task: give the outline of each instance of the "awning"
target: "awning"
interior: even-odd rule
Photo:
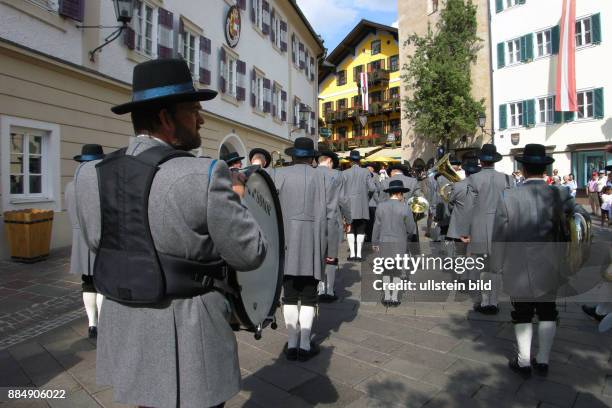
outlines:
[[[384,148],[374,153],[366,158],[366,161],[371,160],[369,161],[374,161],[374,159],[378,159],[375,161],[383,161],[378,158],[390,158],[396,161],[401,161],[401,156],[402,148]]]
[[[374,151],[375,152],[381,149],[381,147],[379,146],[374,146],[372,147],[364,147],[353,149],[351,150],[355,150],[359,152],[362,157],[362,158],[368,154],[369,153]],[[343,152],[339,152],[337,153],[339,158],[348,158],[350,153],[350,151],[345,151]],[[377,153],[372,153],[375,154]]]

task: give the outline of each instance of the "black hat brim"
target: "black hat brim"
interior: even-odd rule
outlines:
[[[285,150],[285,154],[292,157],[317,157],[319,156],[319,152],[313,149],[307,149],[308,153],[304,154],[300,153],[300,155],[296,154],[296,150],[294,147],[290,147],[286,149]],[[301,149],[299,150],[303,150],[305,149]]]
[[[266,165],[263,167],[266,168],[270,165],[272,161],[272,157],[270,153],[266,150],[261,148],[253,148],[249,153],[249,162],[251,162],[254,155],[256,154],[260,154],[264,155],[266,161]]]
[[[519,162],[525,164],[532,164],[547,165],[552,163],[556,160],[551,157],[545,156],[544,157],[540,156],[517,156],[516,159]]]
[[[480,153],[478,156],[478,157],[481,161],[492,162],[498,162],[502,160],[502,155],[496,152],[492,155],[484,154]]]
[[[215,98],[218,94],[216,91],[208,89],[202,89],[194,91],[163,96],[134,102],[130,102],[112,107],[111,111],[116,114],[120,115],[128,113],[143,107],[167,104],[198,101],[207,101]]]
[[[383,191],[387,193],[406,193],[410,191],[410,188],[405,188],[405,187],[403,188],[392,188],[384,189]]]
[[[464,165],[462,168],[465,172],[473,174],[480,172],[482,168],[479,166]]]
[[[88,155],[86,156],[91,156],[94,158],[83,159],[83,155],[77,155],[73,157],[73,160],[79,162],[92,161],[96,160],[100,160],[104,158],[105,156],[104,154],[100,154],[98,155]]]
[[[387,170],[390,175],[392,171],[396,170],[400,170],[404,176],[410,177],[410,169],[403,165],[395,164],[397,165],[390,166]]]
[[[233,158],[226,160],[224,160],[228,166],[236,162],[241,161],[245,158],[241,156]]]

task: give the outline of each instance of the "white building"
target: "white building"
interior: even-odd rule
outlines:
[[[610,113],[612,105],[612,76],[609,71],[612,58],[612,32],[609,28],[612,20],[612,2],[597,0],[576,0],[576,82],[579,111],[575,113],[554,112],[556,80],[557,56],[559,45],[559,24],[561,17],[563,0],[497,0],[491,2],[491,32],[493,48],[493,88],[495,131],[494,142],[504,158],[497,166],[498,170],[510,173],[518,167],[514,158],[529,143],[543,144],[556,160],[549,170],[558,169],[561,175],[575,174],[579,187],[584,186],[592,171],[602,169],[607,164],[612,164],[612,154],[604,152],[605,145],[612,143],[612,119]]]
[[[71,233],[62,202],[64,185],[72,178],[76,164],[72,159],[85,143],[100,143],[107,153],[126,144],[133,133],[129,115],[119,116],[110,113],[110,107],[130,100],[132,67],[139,62],[162,57],[182,56],[189,63],[197,86],[219,90],[219,97],[204,104],[206,122],[202,130],[203,143],[201,153],[215,157],[231,151],[246,155],[251,148],[261,147],[282,152],[297,136],[309,136],[317,140],[317,65],[324,50],[320,39],[293,0],[135,0],[135,14],[128,30],[90,59],[90,51],[101,45],[113,29],[77,28],[81,24],[91,26],[118,26],[112,0],[0,0],[0,212],[29,208],[52,209],[56,211],[53,230],[52,247],[69,246]],[[0,258],[7,256],[6,236],[0,233]]]

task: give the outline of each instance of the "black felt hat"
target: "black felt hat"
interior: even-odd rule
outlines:
[[[98,144],[87,144],[82,147],[81,154],[74,156],[74,160],[79,162],[83,162],[96,160],[103,159],[105,156],[102,146]]]
[[[449,158],[449,163],[452,165],[460,165],[462,164],[461,160],[459,160],[456,156],[452,155],[450,155]]]
[[[270,153],[266,150],[262,148],[253,148],[249,153],[248,158],[249,156],[249,161],[252,162],[252,159],[255,154],[262,154],[265,158],[266,164],[262,167],[266,168],[271,164],[272,158]]]
[[[418,158],[414,160],[412,167],[416,169],[425,169],[426,165],[425,161],[423,159],[419,158]]]
[[[146,106],[152,106],[173,103],[210,100],[216,96],[218,92],[208,89],[196,89],[187,63],[181,59],[156,59],[136,65],[133,70],[132,93],[132,101],[111,108],[112,112],[119,114],[125,114]]]
[[[226,162],[228,166],[238,161],[240,161],[244,159],[244,157],[239,155],[237,152],[232,152],[222,157],[222,160]]]
[[[492,162],[497,162],[502,160],[502,155],[498,153],[495,145],[491,144],[483,144],[483,145],[479,153],[478,157],[481,161]]]
[[[401,164],[395,164],[387,168],[388,174],[390,174],[395,170],[400,170],[404,176],[410,177],[410,169],[407,167]]]
[[[522,155],[516,157],[517,161],[524,164],[534,164],[547,165],[552,163],[555,161],[552,157],[546,156],[545,146],[540,144],[527,144],[525,147]]]
[[[349,154],[349,159],[353,161],[359,161],[361,160],[361,156],[360,152],[356,150],[352,150]]]
[[[474,156],[467,156],[469,157],[464,157],[463,161],[461,163],[462,168],[466,173],[473,174],[477,173],[482,169],[479,165],[478,158]]]
[[[340,161],[338,155],[334,152],[327,150],[323,150],[319,151],[319,157],[323,156],[331,158],[333,163],[333,168],[335,169],[339,167],[340,163]]]
[[[294,142],[294,146],[286,149],[285,154],[292,157],[317,157],[318,153],[315,149],[313,140],[309,138],[305,137],[298,137]]]
[[[410,188],[406,188],[403,183],[402,180],[390,180],[388,188],[384,190],[384,192],[389,193],[405,193],[410,191]]]

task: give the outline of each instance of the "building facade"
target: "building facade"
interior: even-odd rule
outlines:
[[[612,79],[606,62],[612,54],[612,33],[605,29],[612,18],[612,3],[593,0],[580,0],[576,2],[576,80],[578,112],[555,112],[557,65],[559,46],[559,26],[562,10],[563,0],[551,0],[546,2],[505,0],[491,3],[491,10],[495,68],[493,74],[495,101],[495,143],[504,158],[498,167],[509,174],[518,167],[514,156],[521,153],[526,143],[539,143],[545,145],[548,152],[556,159],[547,172],[558,169],[560,175],[574,174],[579,187],[583,189],[592,171],[602,169],[608,164],[612,164],[612,154],[605,152],[605,146],[612,141],[612,119],[605,108],[612,105]]]
[[[113,29],[78,28],[81,24],[91,26],[117,26],[113,2],[104,0],[0,0],[0,169],[0,212],[29,208],[51,209],[56,210],[52,238],[52,247],[70,246],[71,231],[63,203],[63,187],[72,178],[76,164],[72,159],[85,143],[100,143],[107,153],[127,144],[133,132],[129,116],[118,116],[110,113],[110,107],[128,101],[131,96],[132,69],[135,64],[152,59],[181,56],[189,64],[197,86],[219,90],[219,97],[203,105],[205,121],[202,131],[202,148],[196,153],[215,157],[233,150],[244,156],[252,147],[262,147],[272,151],[282,151],[298,136],[317,137],[317,61],[323,54],[323,44],[294,1],[238,0],[207,0],[205,7],[196,0],[135,0],[134,17],[122,36],[91,57],[90,52],[103,43]],[[0,234],[0,258],[8,254],[6,237]]]
[[[331,132],[330,136],[320,138],[330,149],[341,152],[342,157],[351,149],[359,149],[366,155],[378,152],[382,155],[400,158],[399,148],[401,144],[400,101],[400,77],[397,28],[362,20],[329,55],[326,61],[326,67],[321,69],[319,79],[319,104],[320,120]],[[386,152],[379,152],[386,147]],[[363,86],[367,82],[367,88]]]
[[[460,155],[464,151],[480,147],[484,143],[491,142],[493,133],[493,102],[491,78],[491,54],[489,0],[473,0],[472,2],[477,8],[477,35],[481,40],[476,62],[472,67],[471,73],[472,85],[472,95],[475,100],[484,100],[486,120],[484,127],[480,129],[473,135],[466,135],[466,139],[450,147]],[[408,63],[410,57],[414,52],[414,48],[410,44],[404,45],[407,39],[414,33],[422,36],[426,34],[429,26],[435,30],[435,26],[439,19],[446,0],[412,0],[410,1],[398,1],[398,24],[400,44],[399,54],[401,67]],[[401,125],[403,137],[402,152],[403,159],[412,162],[419,157],[427,160],[435,155],[435,146],[416,135],[408,119],[402,119]],[[410,90],[402,86],[401,91],[402,99],[409,95]],[[478,122],[478,118],[474,118],[474,122]]]

